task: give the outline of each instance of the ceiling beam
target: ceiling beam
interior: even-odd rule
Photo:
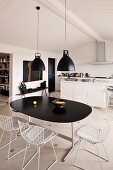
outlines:
[[[104,39],[97,34],[93,29],[86,24],[79,18],[77,17],[75,13],[74,14],[71,10],[67,10],[66,14],[67,16],[67,22],[71,23],[71,24],[79,29],[83,32],[85,33],[96,40],[97,41],[104,41]],[[61,4],[63,3],[61,3],[57,0],[38,0],[39,2],[40,3],[47,7],[48,8],[52,11],[56,13],[58,15],[63,18],[65,17],[64,14],[64,6],[66,6]]]

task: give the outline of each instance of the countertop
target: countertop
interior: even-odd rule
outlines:
[[[88,77],[69,77],[71,78],[60,76],[60,78],[59,76],[60,80],[69,81],[82,82],[95,83],[101,83],[109,85],[113,85],[113,78],[102,78]]]

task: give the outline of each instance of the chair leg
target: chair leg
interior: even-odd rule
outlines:
[[[26,168],[27,165],[31,162],[34,157],[38,154],[39,150],[36,151],[32,157],[28,160],[26,164],[24,164],[25,162],[26,155],[28,147],[28,142],[26,145],[24,156],[22,167],[22,170]]]
[[[4,133],[4,130],[3,130],[1,135],[0,142],[1,143]]]
[[[24,156],[22,165],[22,169],[24,169],[24,165],[26,154],[28,146],[28,143],[26,143],[26,146]]]
[[[11,133],[9,145],[8,152],[8,161],[9,159],[10,155],[9,157],[10,153],[11,143],[13,134]],[[16,138],[17,138],[17,137],[16,136]]]
[[[101,170],[103,170],[102,163],[101,162],[101,158],[99,152],[98,145],[96,143],[96,147],[99,159]]]
[[[83,148],[85,151],[86,145],[86,140],[84,140],[84,144]]]
[[[49,141],[51,141],[52,147],[55,157],[55,159],[51,165],[50,163],[50,166],[46,169],[49,170],[57,161],[57,156],[53,143],[52,139]]]
[[[76,161],[78,153],[80,147],[81,141],[81,139],[79,139],[77,150],[75,156],[75,163],[76,163]],[[76,165],[76,164],[73,164],[73,166],[79,169],[84,170],[84,169]]]
[[[57,156],[53,143],[52,139],[51,138],[51,142],[53,150],[55,157],[56,162],[57,160]]]
[[[20,150],[11,156],[10,155],[10,151],[11,145],[14,140],[10,140],[12,139],[12,135],[14,134],[11,134],[9,145],[8,154],[8,160],[12,158],[21,152],[25,150],[25,148]],[[15,141],[17,138],[17,133],[16,136]]]
[[[38,147],[38,170],[39,170],[40,166],[40,147]]]
[[[0,147],[0,149],[2,149],[11,143],[9,142]],[[1,141],[0,142],[1,142],[5,131],[3,130],[1,137]],[[11,142],[15,141],[17,138],[18,137],[14,138]]]
[[[102,143],[104,149],[107,159],[106,161],[109,162],[109,158],[105,147],[104,143]]]
[[[99,155],[93,152],[92,152],[89,150],[85,148],[84,149],[84,150],[91,154],[95,155],[95,156],[99,157]],[[110,160],[103,158],[101,155],[100,158],[107,162]],[[105,152],[107,153],[106,150]],[[94,144],[93,143],[93,145],[94,145]],[[104,147],[104,149],[105,149],[105,148]]]
[[[76,160],[80,146],[81,140],[79,139],[77,150],[75,156],[75,162]]]

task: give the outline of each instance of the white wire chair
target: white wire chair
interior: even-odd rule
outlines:
[[[19,111],[18,113],[16,110],[15,110],[11,108],[10,104],[13,100],[12,96],[11,95],[8,99],[9,108],[11,112],[12,116],[16,117],[20,117]]]
[[[57,157],[54,147],[52,140],[57,134],[57,133],[46,128],[40,126],[34,125],[32,125],[28,124],[27,127],[28,126],[26,130],[26,128],[26,124],[20,121],[18,121],[19,123],[21,135],[26,142],[27,142],[26,145],[25,154],[24,152],[24,157],[22,165],[22,170],[29,164],[34,157],[38,154],[38,170],[39,170],[40,166],[40,150],[46,143],[50,141],[52,145],[53,151],[55,156],[55,160],[54,161],[48,168],[49,170],[57,160]],[[28,147],[30,147],[31,144],[37,146],[37,150],[34,154],[29,160],[25,165],[25,163],[26,155]]]
[[[2,129],[2,133],[0,139],[0,144],[1,144],[3,139],[4,133],[5,132],[6,132],[10,133],[10,137],[9,142],[0,147],[0,149],[4,148],[4,147],[8,146],[8,160],[10,159],[22,151],[26,149],[25,148],[17,152],[11,156],[10,155],[10,150],[12,142],[16,140],[18,136],[19,132],[19,129],[18,120],[24,121],[23,119],[15,117],[11,117],[2,115],[0,115],[0,128]],[[13,136],[15,133],[15,138],[13,139],[14,136]]]
[[[12,116],[17,117],[21,117],[20,113],[21,115],[21,113],[11,108],[10,104],[13,100],[12,96],[11,95],[8,99],[9,108],[12,114]],[[28,122],[32,122],[32,120],[31,116],[28,116]]]
[[[75,135],[75,136],[79,138],[79,140],[77,150],[75,156],[75,163],[76,161],[78,152],[80,147],[81,141],[83,140],[85,141],[84,150],[98,157],[99,159],[99,161],[101,169],[103,169],[101,161],[101,159],[106,160],[104,161],[109,162],[109,160],[107,152],[105,148],[104,142],[106,139],[109,133],[110,127],[113,122],[113,121],[108,121],[110,122],[106,122],[106,124],[100,128],[95,128],[97,127],[92,126],[85,124],[87,125],[84,125],[78,129],[76,130]],[[86,149],[86,142],[88,142],[94,145],[95,147],[96,145],[97,154],[94,153]],[[102,144],[104,151],[106,155],[106,158],[105,158],[101,156],[100,155],[99,148],[98,148],[100,143],[101,144]],[[76,165],[76,163],[73,166],[74,166],[80,169],[84,170],[84,169]]]

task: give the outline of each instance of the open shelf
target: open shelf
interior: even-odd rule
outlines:
[[[9,70],[9,68],[0,68],[0,70]]]
[[[0,75],[0,77],[9,77],[6,75]]]
[[[0,89],[1,95],[3,92],[4,95],[9,93],[9,75],[10,61],[10,56],[7,54],[2,54],[1,52],[0,57]]]

